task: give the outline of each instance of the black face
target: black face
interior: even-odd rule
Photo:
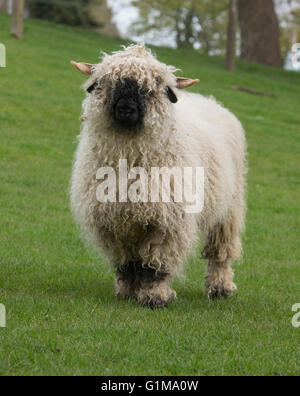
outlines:
[[[145,89],[140,88],[136,80],[128,78],[117,82],[115,88],[108,97],[107,103],[110,115],[119,126],[127,129],[131,129],[141,125],[145,115],[147,107],[146,102],[152,96],[153,98],[153,93],[147,93]],[[176,95],[172,89],[168,86],[164,89],[166,95],[172,103],[177,103],[178,100]],[[95,81],[86,91],[91,94],[101,86],[101,83]]]
[[[146,94],[142,91],[144,90],[139,88],[138,84],[135,80],[127,78],[123,81],[118,81],[114,90],[110,105],[110,110],[111,114],[114,119],[121,127],[128,128],[133,128],[141,124],[143,120],[145,114],[146,108]]]

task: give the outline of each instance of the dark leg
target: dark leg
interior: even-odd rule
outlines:
[[[149,267],[143,266],[141,262],[130,262],[123,268],[117,270],[116,285],[116,289],[117,295],[124,298],[129,297],[136,297],[143,306],[149,306],[153,309],[163,307],[167,302],[176,298],[176,292],[171,289],[169,284],[171,279],[169,274],[157,271]]]

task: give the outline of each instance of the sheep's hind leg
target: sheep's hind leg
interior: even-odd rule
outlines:
[[[209,299],[214,299],[220,297],[229,297],[237,288],[233,281],[234,273],[231,267],[232,261],[239,258],[241,253],[241,243],[239,237],[230,224],[221,224],[223,225],[218,225],[209,233],[206,245],[203,252],[203,257],[209,259],[207,273],[205,281],[205,287]]]

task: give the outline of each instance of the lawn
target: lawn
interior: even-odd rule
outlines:
[[[300,74],[239,62],[237,72],[233,74],[224,71],[222,58],[209,58],[190,51],[156,48],[155,51],[161,60],[181,68],[187,77],[200,78],[202,82],[191,91],[214,96],[240,118],[246,129],[249,148],[249,172],[247,230],[244,239],[244,262],[234,264],[239,292],[229,300],[207,301],[203,286],[205,263],[198,257],[191,258],[187,266],[185,278],[175,280],[174,285],[179,299],[161,311],[140,308],[137,302],[116,300],[113,288],[113,274],[109,272],[107,265],[83,244],[70,213],[68,192],[73,156],[79,131],[79,119],[84,92],[79,87],[86,79],[69,65],[70,60],[97,62],[100,48],[107,52],[118,49],[124,42],[86,31],[36,20],[26,20],[24,41],[19,41],[9,36],[9,17],[0,13],[0,41],[7,47],[7,68],[0,70],[0,301],[7,308],[7,328],[0,328],[0,375],[300,375],[300,330],[292,327],[292,306],[300,301],[300,206]],[[277,94],[277,98],[256,96],[232,90],[233,84]]]

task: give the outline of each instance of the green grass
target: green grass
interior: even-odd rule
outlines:
[[[300,184],[300,75],[241,62],[235,74],[225,73],[222,58],[208,58],[193,52],[159,48],[154,49],[161,60],[181,68],[186,76],[202,79],[192,90],[208,95],[213,95],[240,118],[246,128],[249,147],[249,181],[247,231],[244,238],[244,262],[234,265],[239,292],[232,299],[209,302],[204,295],[203,282],[205,263],[198,258],[191,259],[186,271],[186,278],[173,282],[179,298],[166,309],[154,311],[142,308],[134,301],[119,301],[114,297],[113,278],[106,265],[83,245],[70,213],[68,193],[72,162],[78,133],[80,108],[84,93],[79,89],[85,78],[70,67],[69,60],[96,62],[100,49],[108,52],[118,49],[123,42],[86,31],[35,20],[27,20],[23,42],[9,36],[9,18],[0,14],[0,41],[7,46],[7,69],[0,69],[0,220],[0,301],[7,307],[7,328],[0,330],[0,375],[284,375],[300,375],[300,330],[291,327],[292,305],[300,301],[299,274],[300,246],[299,242],[300,212],[299,206]],[[278,99],[251,95],[231,90],[232,85],[244,85],[250,88],[275,93]]]

